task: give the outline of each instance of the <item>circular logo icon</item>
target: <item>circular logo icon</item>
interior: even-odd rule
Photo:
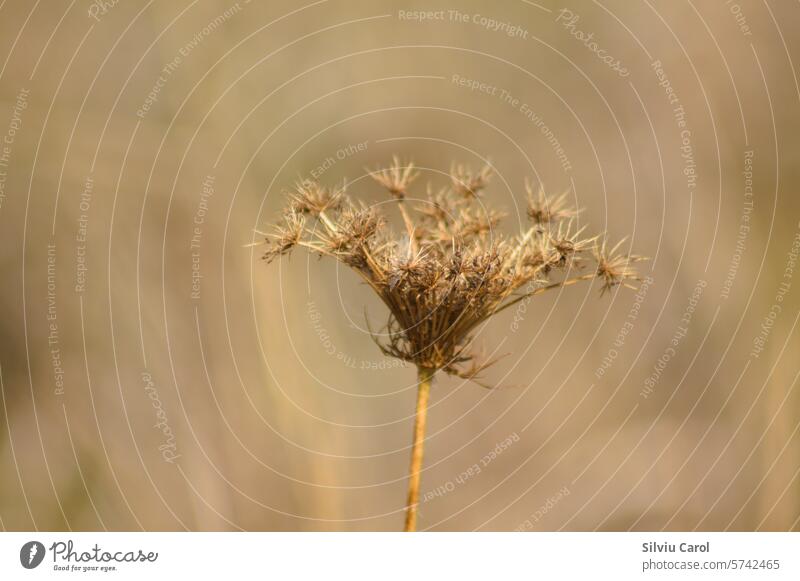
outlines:
[[[20,561],[23,567],[27,569],[32,569],[41,564],[45,556],[45,548],[43,544],[37,541],[30,541],[23,545],[20,551]]]

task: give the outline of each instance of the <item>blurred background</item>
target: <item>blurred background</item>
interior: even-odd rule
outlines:
[[[789,2],[528,2],[343,2],[4,0],[0,5],[0,258],[5,285],[0,295],[0,524],[4,530],[399,530],[402,524],[415,394],[414,369],[381,356],[365,329],[365,314],[375,326],[386,320],[381,305],[350,271],[299,253],[265,267],[253,242],[278,216],[289,188],[302,175],[341,185],[370,205],[387,201],[365,170],[386,166],[394,153],[422,168],[416,191],[443,184],[452,163],[492,164],[496,174],[485,200],[509,213],[504,228],[511,234],[525,222],[525,177],[551,192],[567,191],[582,209],[581,222],[646,257],[639,291],[620,289],[601,297],[597,285],[575,286],[543,296],[493,319],[475,338],[489,353],[509,354],[486,374],[495,390],[441,375],[432,389],[419,527],[428,530],[794,530],[800,526],[798,351],[800,216],[800,90],[797,80],[799,7]]]

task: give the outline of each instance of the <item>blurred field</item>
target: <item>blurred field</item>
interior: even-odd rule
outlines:
[[[487,374],[495,390],[440,376],[433,389],[419,527],[434,530],[797,530],[800,526],[798,351],[800,211],[800,91],[793,63],[800,62],[798,6],[794,3],[654,2],[457,2],[435,7],[423,2],[133,2],[103,3],[7,1],[0,3],[0,212],[4,288],[0,295],[0,525],[7,530],[398,530],[401,526],[414,401],[414,370],[381,356],[364,328],[365,313],[378,325],[386,318],[379,302],[351,273],[300,254],[266,268],[249,244],[277,213],[292,182],[313,172],[325,183],[342,183],[369,204],[386,200],[365,173],[399,155],[423,167],[423,180],[442,185],[452,161],[496,167],[490,200],[508,212],[508,232],[525,220],[525,177],[553,191],[572,190],[586,222],[652,259],[641,267],[653,283],[600,298],[597,286],[573,287],[535,299],[524,313],[504,313],[480,331],[477,342],[506,357]],[[421,9],[444,11],[421,22],[406,14]],[[627,76],[603,63],[602,54],[619,61]]]

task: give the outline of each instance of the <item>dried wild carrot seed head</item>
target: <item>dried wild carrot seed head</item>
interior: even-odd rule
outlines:
[[[475,197],[486,187],[493,172],[491,166],[487,165],[483,166],[478,173],[474,173],[468,168],[460,164],[454,164],[451,169],[451,178],[453,190],[463,197]]]
[[[629,288],[636,289],[627,280],[640,280],[635,270],[631,264],[645,259],[636,255],[623,255],[618,252],[625,239],[621,239],[612,249],[607,249],[607,244],[605,240],[595,245],[594,256],[597,263],[597,276],[602,280],[601,294],[611,291],[614,287],[620,284]]]
[[[557,196],[549,198],[545,195],[544,189],[540,186],[535,193],[530,182],[526,179],[525,184],[525,188],[528,195],[528,215],[536,224],[548,224],[574,218],[578,215],[579,211],[570,207],[567,199],[568,191]]]
[[[329,189],[307,179],[299,182],[281,221],[266,236],[265,260],[269,262],[298,246],[318,255],[334,258],[353,269],[384,303],[390,313],[381,339],[374,337],[382,352],[430,370],[437,370],[474,380],[489,363],[481,362],[471,350],[471,338],[477,327],[495,314],[545,290],[595,278],[602,280],[601,294],[619,285],[627,286],[638,277],[631,264],[641,258],[619,254],[622,241],[609,250],[605,242],[583,234],[584,229],[572,226],[578,212],[568,205],[567,194],[548,199],[540,187],[536,196],[528,184],[530,227],[516,236],[508,237],[497,231],[504,214],[475,203],[477,194],[487,188],[492,171],[488,165],[475,174],[463,166],[452,166],[450,186],[434,193],[429,186],[426,200],[408,209],[405,204],[408,188],[418,175],[411,163],[402,165],[396,157],[390,167],[372,172],[370,176],[394,198],[405,230],[396,233],[376,209],[352,202],[343,188]],[[597,264],[592,272],[568,279],[569,275],[591,259]]]
[[[393,159],[393,163],[390,167],[373,172],[369,175],[388,190],[390,194],[396,198],[401,199],[405,198],[408,186],[418,177],[418,173],[414,171],[414,164],[410,162],[403,167],[399,159],[396,155]]]

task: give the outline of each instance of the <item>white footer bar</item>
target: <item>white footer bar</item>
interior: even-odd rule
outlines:
[[[174,579],[178,576],[201,575],[203,579],[258,579],[393,580],[454,579],[463,580],[518,579],[729,579],[800,580],[800,533],[320,533],[4,533],[0,535],[0,579],[97,578],[110,579]]]

